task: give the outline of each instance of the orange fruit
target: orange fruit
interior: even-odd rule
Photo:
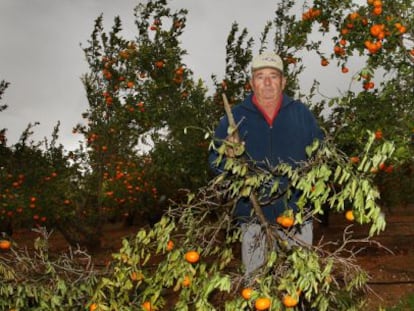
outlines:
[[[371,173],[374,174],[378,173],[378,168],[374,167],[373,166],[370,170]]]
[[[283,305],[289,308],[291,307],[295,307],[298,303],[298,299],[296,299],[289,295],[285,295],[282,299],[282,303],[285,304]]]
[[[354,20],[358,18],[360,16],[358,12],[354,12],[350,14],[349,13],[349,18],[352,20]]]
[[[155,62],[155,66],[159,69],[163,68],[165,64],[164,65],[164,61],[160,60]]]
[[[394,24],[395,28],[400,29],[402,26],[403,25],[399,22],[397,22]]]
[[[390,174],[391,173],[392,173],[394,168],[393,165],[389,165],[385,170],[385,172]]]
[[[142,280],[143,276],[142,273],[137,273],[136,271],[132,271],[130,275],[131,280],[135,282],[135,281]]]
[[[343,35],[347,35],[349,33],[349,29],[345,28],[341,29],[341,34]]]
[[[400,34],[404,34],[407,30],[408,29],[404,26],[402,26],[398,29],[400,33]]]
[[[294,224],[294,218],[291,216],[287,216],[286,218],[285,216],[282,222],[282,226],[286,227],[287,228],[292,227]]]
[[[370,31],[371,35],[375,37],[377,37],[383,32],[384,26],[385,25],[379,24],[375,24],[371,26]]]
[[[200,254],[196,251],[194,250],[190,250],[192,251],[188,251],[185,255],[185,260],[190,263],[196,263],[198,262],[200,258]]]
[[[343,48],[337,45],[336,46],[335,44],[334,49],[335,54],[342,54],[344,50],[343,49]]]
[[[278,224],[282,224],[283,220],[283,217],[282,216],[278,216],[276,219],[276,221]]]
[[[321,65],[323,66],[327,66],[329,63],[330,62],[326,59],[325,58],[321,59]]]
[[[143,309],[147,311],[151,311],[153,310],[150,302],[149,301],[145,301],[142,305]]]
[[[294,224],[294,218],[295,217],[291,216],[282,215],[277,217],[276,222],[286,228],[289,228],[293,226]]]
[[[174,242],[171,240],[170,239],[167,243],[167,245],[166,250],[168,251],[172,251],[174,247]]]
[[[382,7],[380,6],[378,7],[374,7],[373,11],[371,12],[375,15],[381,15],[382,11]]]
[[[344,68],[343,66],[341,70],[342,72],[343,73],[348,73],[349,71],[349,70],[345,65]]]
[[[351,163],[355,163],[353,164],[359,163],[360,160],[358,156],[354,156],[350,158]]]
[[[89,308],[90,311],[95,311],[98,307],[96,303],[92,303]]]
[[[378,139],[382,139],[383,135],[383,134],[381,130],[377,130],[375,133],[375,139],[380,140]]]
[[[183,75],[184,71],[184,67],[180,66],[182,67],[180,67],[177,69],[176,69],[175,73],[178,75]]]
[[[374,1],[373,2],[373,6],[376,7],[382,7],[382,1],[380,0],[376,0]]]
[[[189,287],[191,284],[191,280],[189,276],[187,275],[186,275],[183,280],[182,282],[182,286],[185,287]]]
[[[271,304],[271,300],[269,298],[265,297],[261,297],[255,300],[255,306],[256,310],[262,311],[260,310],[265,310],[269,309]]]
[[[11,242],[8,240],[0,240],[0,249],[3,250],[9,250],[11,246]]]
[[[348,210],[345,214],[345,218],[349,221],[353,221],[355,218],[352,210]]]
[[[244,288],[241,292],[242,297],[246,300],[252,299],[251,298],[253,293],[253,289],[251,288]]]

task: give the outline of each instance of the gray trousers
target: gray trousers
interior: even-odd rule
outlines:
[[[255,223],[245,223],[241,225],[242,235],[241,252],[242,262],[244,266],[246,274],[249,274],[264,264],[266,253],[266,237],[259,224]],[[295,233],[293,237],[289,237],[282,231],[278,229],[278,233],[282,238],[286,238],[290,246],[296,244],[305,245],[312,245],[313,239],[313,222],[306,222],[301,226],[301,230]]]

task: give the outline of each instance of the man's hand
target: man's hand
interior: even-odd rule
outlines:
[[[244,142],[240,142],[238,138],[233,135],[229,135],[225,140],[224,144],[226,145],[225,152],[226,157],[232,158],[237,157],[243,154],[245,150]]]

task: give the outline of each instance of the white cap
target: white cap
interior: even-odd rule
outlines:
[[[252,72],[258,69],[265,68],[273,68],[278,70],[283,73],[284,67],[283,62],[279,55],[273,52],[263,52],[263,53],[256,56],[253,59],[251,67]]]

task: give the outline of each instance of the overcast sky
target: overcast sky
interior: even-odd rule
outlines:
[[[57,121],[61,122],[59,141],[69,150],[76,147],[81,136],[72,134],[72,128],[81,120],[81,115],[87,108],[87,100],[80,78],[88,69],[80,43],[86,45],[92,31],[95,20],[102,12],[106,31],[110,31],[115,16],[120,16],[123,23],[124,37],[132,39],[136,37],[133,10],[140,0],[0,0],[0,80],[5,80],[11,83],[0,103],[9,105],[8,109],[0,113],[0,128],[7,128],[8,145],[14,144],[29,122],[41,122],[35,129],[34,141],[49,138]],[[189,52],[184,61],[193,71],[196,77],[200,77],[209,84],[211,74],[223,75],[226,39],[233,22],[237,21],[241,27],[247,27],[251,36],[257,41],[266,22],[273,19],[277,0],[170,0],[170,6],[174,9],[185,8],[189,10],[186,28],[182,37],[182,46]],[[310,63],[319,61],[314,58]]]

